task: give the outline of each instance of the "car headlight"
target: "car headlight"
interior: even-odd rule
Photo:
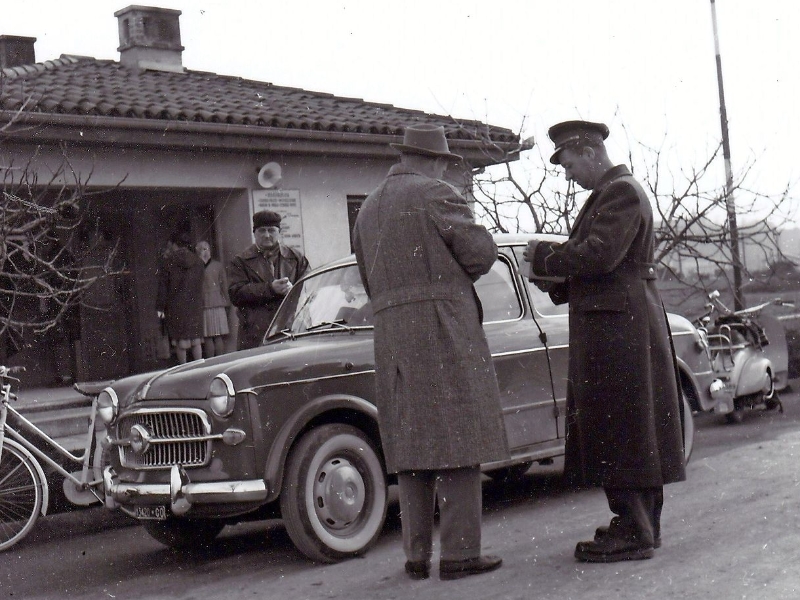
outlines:
[[[117,394],[111,387],[105,389],[98,395],[97,402],[97,412],[101,420],[107,425],[111,424],[117,417],[119,408],[119,402]]]
[[[235,391],[234,386],[230,378],[224,374],[220,374],[213,379],[210,385],[207,399],[211,410],[215,415],[222,417],[227,417],[233,412],[235,403]]]

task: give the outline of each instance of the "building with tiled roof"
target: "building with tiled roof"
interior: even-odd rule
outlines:
[[[253,210],[272,207],[284,215],[286,242],[304,251],[314,267],[350,252],[350,230],[360,202],[382,179],[398,155],[388,144],[401,141],[405,126],[415,122],[443,125],[452,151],[464,156],[467,169],[447,174],[454,184],[468,191],[472,171],[518,155],[520,138],[505,128],[371,102],[183,68],[178,10],[131,6],[117,12],[120,36],[120,61],[69,55],[36,63],[33,38],[0,35],[0,167],[25,164],[51,185],[72,184],[66,174],[50,181],[64,161],[92,194],[85,210],[104,238],[122,248],[125,272],[117,282],[99,287],[82,311],[82,340],[77,376],[82,379],[109,378],[160,366],[155,350],[159,331],[154,302],[159,254],[171,232],[183,227],[196,239],[209,239],[215,256],[224,262],[252,242],[250,220]]]

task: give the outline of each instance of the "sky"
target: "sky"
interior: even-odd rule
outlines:
[[[604,121],[610,126],[609,150],[615,162],[625,162],[629,148],[637,142],[662,148],[682,166],[704,161],[721,139],[711,2],[707,0],[407,0],[401,2],[378,0],[154,0],[140,3],[179,10],[184,64],[187,69],[214,72],[462,118],[477,119],[532,137],[546,154],[552,149],[546,134],[549,125],[568,119]],[[795,141],[800,139],[800,42],[800,3],[792,0],[719,0],[715,2],[734,172],[755,163],[749,186],[771,195],[800,179]],[[117,60],[119,37],[114,12],[129,5],[121,0],[39,0],[9,4],[0,18],[0,34],[34,36],[37,61],[53,59],[65,53]],[[794,196],[800,196],[800,185],[794,185]]]

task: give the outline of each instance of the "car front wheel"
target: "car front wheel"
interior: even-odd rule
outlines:
[[[304,435],[289,454],[280,501],[281,510],[287,531],[296,547],[313,561],[330,563],[362,554],[375,543],[385,521],[387,506],[387,486],[383,465],[374,446],[358,428],[342,424],[329,424],[317,428]]]

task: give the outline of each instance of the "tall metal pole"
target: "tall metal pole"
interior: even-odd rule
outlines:
[[[711,6],[719,95],[723,153],[726,177],[726,185],[725,198],[729,228],[731,256],[733,267],[734,289],[734,310],[743,309],[741,263],[739,248],[739,238],[735,204],[733,196],[733,180],[727,116],[724,94],[723,80],[716,15],[715,0],[710,0]]]

